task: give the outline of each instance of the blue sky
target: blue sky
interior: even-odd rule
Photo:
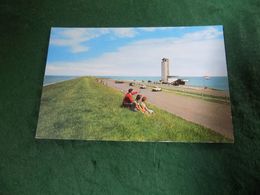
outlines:
[[[165,57],[170,59],[170,72],[172,75],[187,76],[202,76],[206,75],[213,76],[227,76],[223,34],[223,30],[222,26],[201,26],[197,27],[187,27],[135,28],[52,28],[51,32],[46,69],[46,75],[106,75],[129,76],[160,76],[160,65],[161,59]]]

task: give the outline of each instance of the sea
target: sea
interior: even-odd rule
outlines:
[[[43,86],[44,84],[44,86],[59,82],[60,82],[73,79],[79,77],[77,76],[61,76],[49,75],[45,75],[44,78]]]
[[[228,76],[210,77],[207,79],[204,77],[194,77],[178,76],[175,78],[178,78],[186,81],[185,85],[189,86],[198,87],[206,87],[220,90],[227,91],[229,90],[228,81]],[[149,80],[153,82],[159,81],[162,78],[159,76],[140,76],[136,77],[128,76],[96,76],[94,77],[101,78],[105,78],[117,80],[128,81],[147,81]],[[44,78],[44,86],[47,85],[58,82],[74,79],[78,77],[79,76],[54,76],[46,75]]]

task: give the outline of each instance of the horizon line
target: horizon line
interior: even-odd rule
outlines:
[[[105,76],[114,77],[160,77],[162,76],[154,75],[148,76],[144,75],[142,76],[126,75],[61,75],[47,74],[43,75],[46,76],[65,76],[82,77],[86,76],[93,77],[107,77]],[[199,75],[201,76],[195,75],[173,75],[173,77],[207,77],[205,76],[210,77],[228,77],[228,75]]]

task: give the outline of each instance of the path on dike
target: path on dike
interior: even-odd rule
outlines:
[[[190,97],[162,91],[160,92],[152,92],[150,88],[144,89],[140,89],[137,87],[130,87],[128,83],[116,84],[113,80],[107,79],[105,81],[105,85],[117,89],[126,93],[129,88],[132,88],[148,98],[148,102],[158,107],[184,119],[201,125],[208,128],[213,130],[231,139],[234,139],[233,134],[232,118],[231,113],[231,109],[229,104],[219,103],[212,102],[203,100],[198,98],[194,98]]]

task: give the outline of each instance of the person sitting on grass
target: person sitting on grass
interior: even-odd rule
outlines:
[[[151,114],[155,112],[154,111],[150,109],[146,106],[145,102],[147,99],[147,97],[143,96],[145,97],[142,97],[140,104],[140,106],[144,112],[145,113]]]
[[[134,100],[132,96],[138,93],[132,90],[134,89],[131,88],[127,91],[129,92],[125,94],[122,104],[122,108],[123,107],[131,108],[132,104],[133,104]]]
[[[141,100],[142,96],[143,95],[138,94],[140,95],[137,95],[135,100],[132,105],[130,109],[135,112],[140,111],[143,113],[144,113],[144,111],[140,105]]]

